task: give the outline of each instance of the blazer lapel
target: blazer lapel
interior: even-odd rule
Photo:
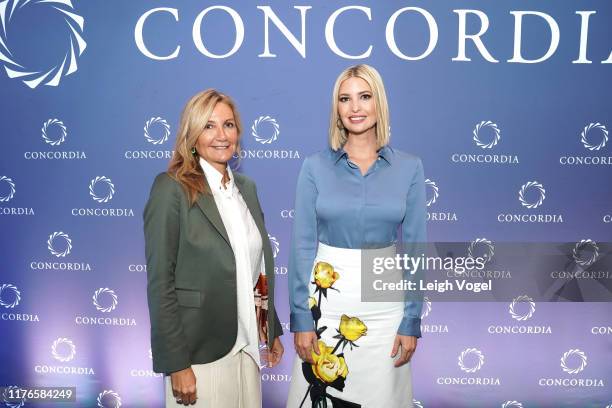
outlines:
[[[210,193],[208,194],[200,194],[196,202],[198,206],[211,223],[217,230],[219,233],[231,247],[231,244],[217,207],[213,197]]]

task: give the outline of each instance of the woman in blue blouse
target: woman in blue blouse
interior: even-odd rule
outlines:
[[[412,407],[410,359],[415,350],[420,332],[421,302],[361,302],[361,248],[382,248],[392,256],[394,244],[399,240],[405,243],[424,242],[426,238],[426,211],[423,167],[419,158],[389,147],[389,112],[382,79],[375,69],[366,65],[358,65],[341,72],[334,85],[329,135],[330,149],[311,156],[304,161],[297,183],[294,226],[289,269],[289,288],[291,312],[290,330],[295,333],[295,347],[300,359],[296,359],[287,407],[323,407],[331,403],[335,407],[399,408]],[[401,239],[396,235],[401,226]]]

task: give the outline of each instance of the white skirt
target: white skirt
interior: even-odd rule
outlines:
[[[404,302],[361,302],[361,250],[334,247],[319,243],[309,287],[310,298],[309,306],[313,312],[316,328],[320,335],[319,346],[321,354],[315,358],[315,364],[304,363],[296,355],[287,405],[288,408],[348,407],[379,408],[413,408],[410,362],[398,368],[394,367],[395,359],[390,357],[395,337],[403,316]],[[377,256],[395,256],[395,246],[378,250]]]

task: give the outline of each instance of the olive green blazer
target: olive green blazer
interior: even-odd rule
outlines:
[[[151,327],[151,341],[154,372],[170,373],[198,364],[213,362],[227,354],[235,344],[237,333],[237,303],[235,258],[222,219],[211,194],[201,194],[195,204],[190,206],[187,195],[179,183],[166,173],[156,176],[144,213],[144,228],[148,283],[147,287],[148,303]],[[272,252],[254,182],[243,175],[234,173],[235,183],[244,199],[261,234],[266,273],[269,291],[268,310],[268,346],[283,332],[274,307],[274,265]]]

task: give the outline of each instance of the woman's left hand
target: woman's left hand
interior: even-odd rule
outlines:
[[[276,337],[273,342],[271,350],[268,350],[268,365],[270,368],[276,366],[281,360],[284,352],[284,348],[280,340],[280,337]]]
[[[396,336],[391,354],[391,357],[394,358],[398,355],[399,348],[401,347],[401,354],[399,358],[395,361],[394,366],[396,367],[400,367],[410,361],[410,360],[416,349],[417,343],[417,337],[413,336],[409,336],[401,335],[397,334]]]

